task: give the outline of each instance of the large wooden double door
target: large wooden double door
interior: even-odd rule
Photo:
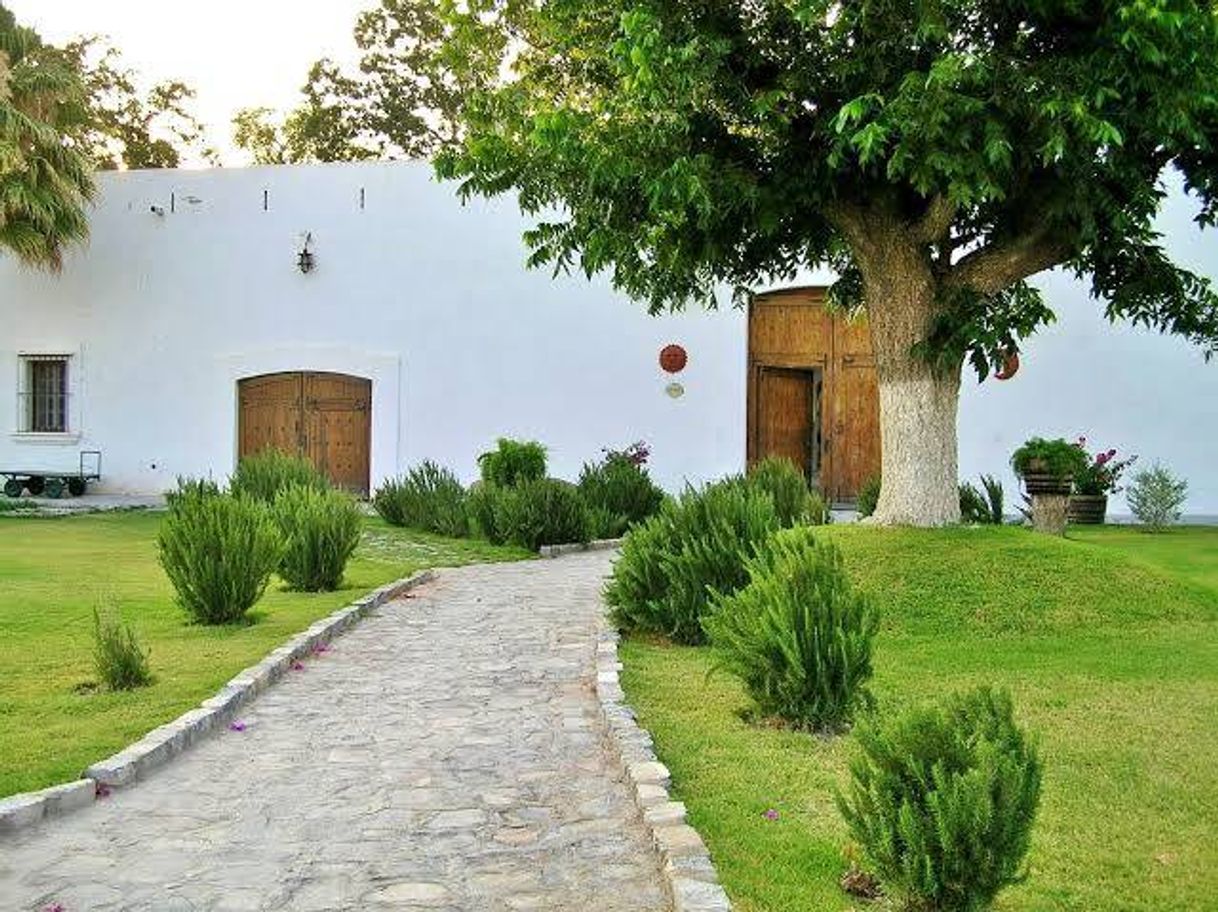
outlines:
[[[367,494],[369,490],[371,419],[371,380],[342,374],[318,372],[288,372],[249,377],[238,382],[238,458],[271,448],[306,457],[337,486],[358,494]]]
[[[810,481],[834,504],[854,501],[863,483],[880,469],[878,386],[868,327],[864,319],[851,321],[829,314],[824,307],[824,289],[787,290],[756,296],[749,310],[748,455],[749,464],[771,455],[784,456],[805,470]]]

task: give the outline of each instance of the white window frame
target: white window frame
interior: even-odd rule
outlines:
[[[16,415],[17,426],[12,435],[13,439],[21,442],[57,444],[74,444],[80,440],[80,432],[78,399],[79,359],[76,352],[56,349],[54,350],[20,351],[17,358]],[[30,429],[31,416],[29,398],[32,394],[31,383],[31,364],[40,361],[61,361],[65,363],[64,416],[64,429],[60,431],[37,431]]]

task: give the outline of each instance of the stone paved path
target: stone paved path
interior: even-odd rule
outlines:
[[[628,795],[604,747],[593,683],[600,580],[610,564],[606,553],[593,553],[546,561],[444,570],[437,581],[384,608],[259,698],[243,716],[249,728],[207,740],[133,788],[0,842],[0,910],[41,910],[59,902],[66,912],[199,912],[427,909],[646,912],[665,908],[658,869]]]

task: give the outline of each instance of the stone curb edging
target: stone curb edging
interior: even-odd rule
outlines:
[[[721,885],[708,850],[699,833],[686,822],[684,803],[672,800],[669,793],[670,775],[666,767],[658,761],[650,734],[638,725],[633,711],[626,703],[619,677],[621,666],[617,656],[618,633],[604,629],[599,638],[596,657],[596,690],[607,725],[612,748],[624,767],[630,790],[662,862],[665,884],[672,900],[674,912],[731,912],[731,903]]]
[[[540,546],[538,553],[541,558],[554,558],[573,553],[616,549],[621,546],[623,538],[603,539],[595,540],[585,543],[576,543],[549,545]]]
[[[58,816],[89,804],[110,788],[130,785],[216,731],[223,730],[243,707],[285,674],[295,662],[311,654],[317,647],[329,642],[376,609],[412,589],[435,578],[435,570],[426,570],[386,585],[323,618],[229,681],[219,692],[171,722],[157,728],[118,753],[87,768],[80,779],[70,783],[0,799],[0,837],[48,818]]]

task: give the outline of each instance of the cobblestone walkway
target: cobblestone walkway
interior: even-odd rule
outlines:
[[[59,904],[65,912],[199,912],[427,909],[646,912],[665,908],[658,869],[628,795],[604,747],[593,682],[599,587],[610,557],[596,552],[557,560],[451,569],[410,597],[390,604],[259,698],[242,717],[249,727],[207,740],[134,787],[0,843],[0,909],[42,910]]]

